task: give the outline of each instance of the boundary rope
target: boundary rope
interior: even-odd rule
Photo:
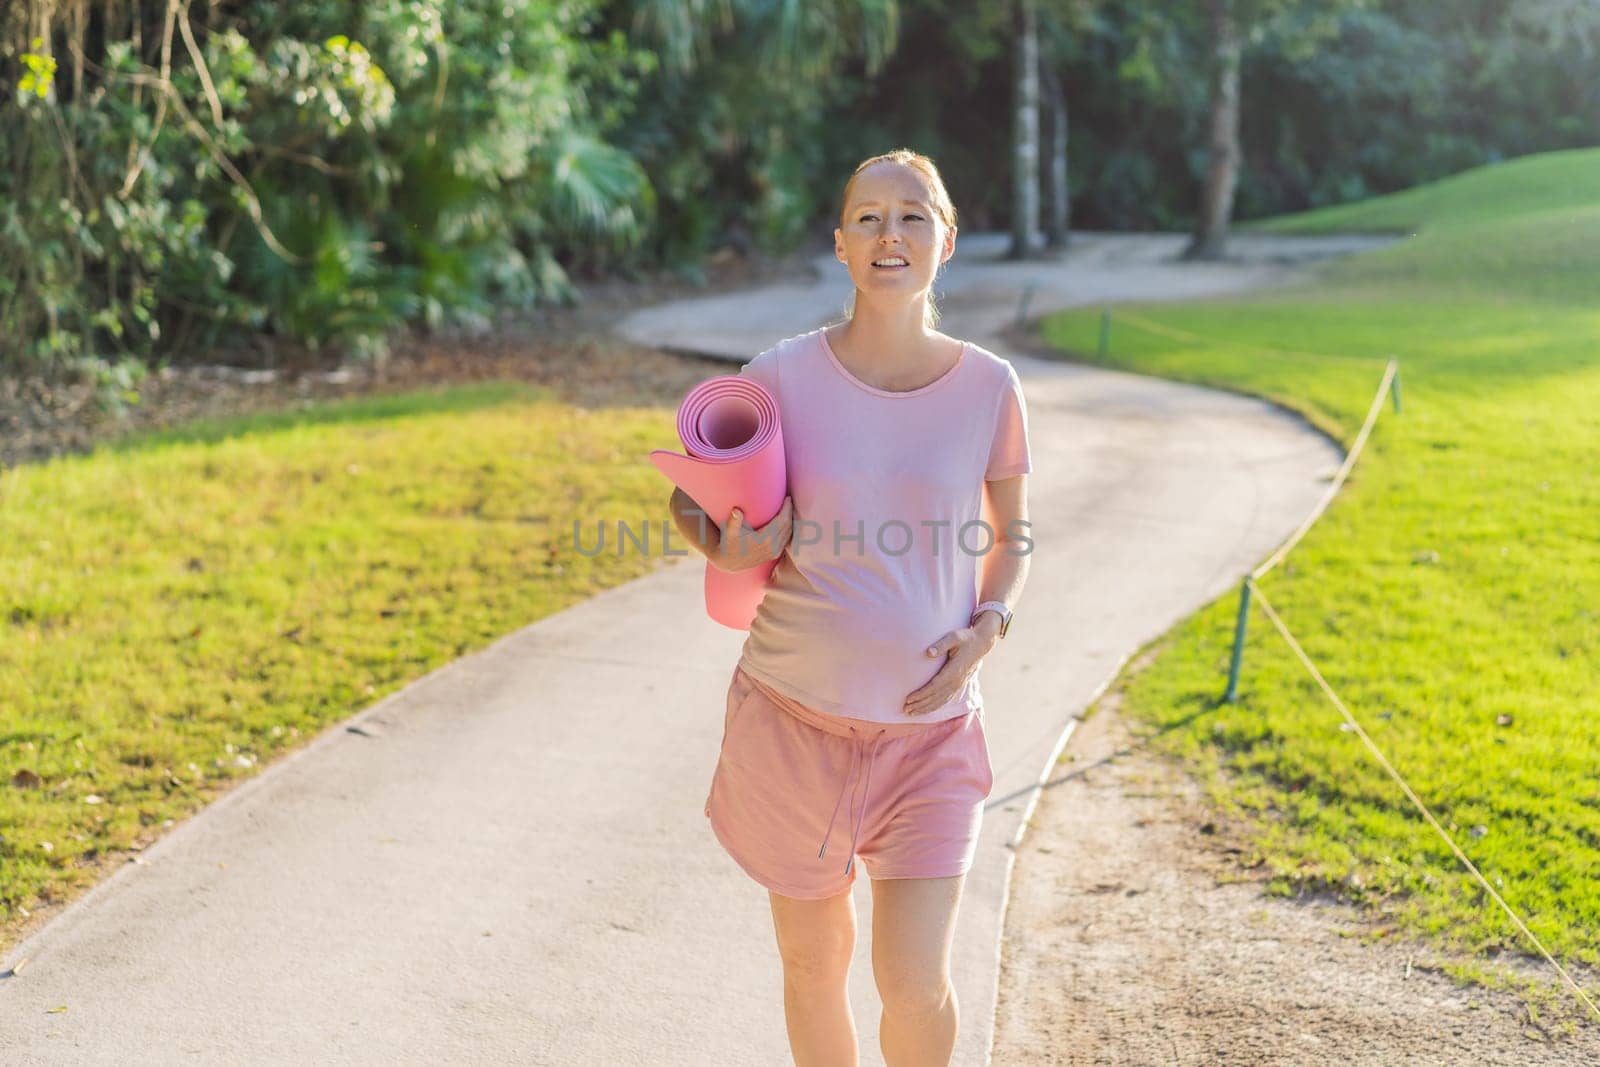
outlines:
[[[1600,1010],[1493,887],[1459,847],[1405,780],[1394,768],[1356,720],[1305,653],[1258,587],[1253,592],[1265,612],[1299,659],[1379,763],[1482,887],[1511,919],[1518,929],[1531,940],[1545,960],[1549,962],[1596,1019],[1600,1021]]]
[[[1251,572],[1252,581],[1261,577],[1278,564],[1288,552],[1318,519],[1342,486],[1360,454],[1369,436],[1398,367],[1397,361],[1391,358],[1388,362],[1383,378],[1374,396],[1363,425],[1335,477],[1316,506],[1303,522],[1270,557]]]

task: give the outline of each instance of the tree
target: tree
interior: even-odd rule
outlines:
[[[1046,169],[1049,191],[1049,216],[1046,228],[1046,247],[1055,250],[1065,249],[1069,243],[1070,195],[1068,185],[1068,119],[1065,95],[1060,76],[1052,64],[1047,61],[1041,64],[1041,74],[1051,131],[1049,156]]]
[[[1181,259],[1220,259],[1223,254],[1240,167],[1240,70],[1245,50],[1272,37],[1284,53],[1312,58],[1317,45],[1336,34],[1339,17],[1344,11],[1368,5],[1371,0],[1206,0],[1205,34],[1209,47],[1207,78],[1209,101],[1207,167],[1195,230]]]
[[[1038,23],[1036,0],[1016,0],[1013,75],[1013,191],[1011,217],[1011,244],[1005,258],[1025,259],[1034,257],[1034,234],[1038,231],[1039,211],[1039,82]]]
[[[1211,47],[1209,78],[1210,115],[1207,170],[1196,227],[1191,242],[1182,255],[1186,259],[1221,259],[1228,224],[1230,219],[1241,151],[1239,141],[1239,71],[1242,52],[1234,0],[1207,0],[1208,22]]]
[[[1071,58],[1073,34],[1086,28],[1093,16],[1100,0],[1055,0],[1054,6],[1046,6],[1040,13],[1039,70],[1045,108],[1050,130],[1046,176],[1049,195],[1049,216],[1046,225],[1046,247],[1054,252],[1066,250],[1070,239],[1070,207],[1068,141],[1068,102],[1060,67]]]

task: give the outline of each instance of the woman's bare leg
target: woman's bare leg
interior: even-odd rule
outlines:
[[[965,875],[952,877],[873,880],[872,952],[874,977],[884,1007],[880,1025],[880,1044],[886,1067],[932,1067],[950,1064],[959,1024],[958,1002],[949,972],[955,922]]]
[[[784,1000],[788,1034],[796,1067],[859,1067],[858,1038],[847,995],[847,979],[856,939],[856,913],[852,892],[848,889],[824,900],[800,900],[769,891],[776,934],[784,971]]]

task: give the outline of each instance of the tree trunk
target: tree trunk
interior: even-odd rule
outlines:
[[[1067,104],[1060,76],[1051,63],[1046,62],[1041,65],[1042,82],[1048,104],[1051,123],[1050,152],[1048,170],[1050,197],[1050,215],[1046,233],[1046,247],[1054,250],[1064,250],[1069,244],[1070,197],[1068,183],[1068,121]]]
[[[1020,259],[1031,258],[1034,253],[1033,238],[1038,229],[1039,213],[1039,120],[1038,45],[1036,0],[1015,0],[1014,83],[1013,201],[1011,206],[1012,240],[1007,258]]]
[[[1232,0],[1208,0],[1213,52],[1210,93],[1211,110],[1209,164],[1195,234],[1181,257],[1187,259],[1218,259],[1222,257],[1229,223],[1241,156],[1239,141],[1239,76],[1241,56],[1241,43]]]

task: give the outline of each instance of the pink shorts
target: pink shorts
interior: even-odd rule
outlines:
[[[746,873],[765,888],[796,899],[823,899],[853,885],[855,856],[860,855],[872,879],[943,877],[966,874],[972,863],[993,773],[983,728],[982,710],[931,724],[911,717],[902,723],[887,724],[821,713],[755,683],[736,663],[728,694],[721,750],[704,809],[719,842]]]

